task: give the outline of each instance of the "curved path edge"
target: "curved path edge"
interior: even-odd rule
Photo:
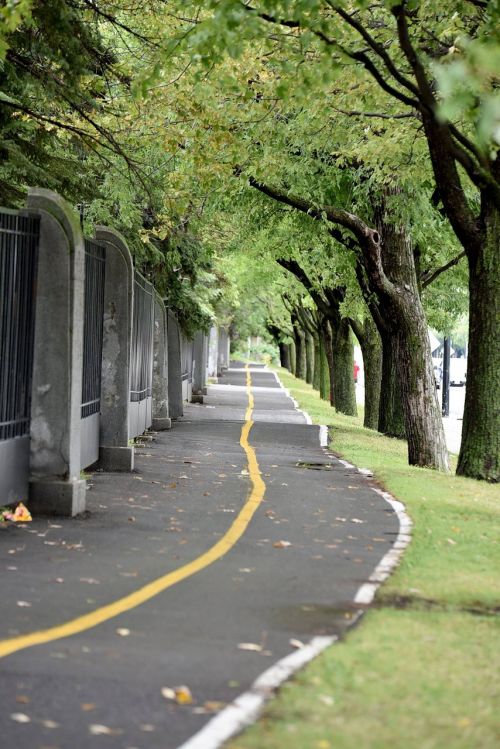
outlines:
[[[212,719],[199,731],[177,749],[218,749],[227,741],[258,720],[266,704],[274,695],[277,689],[286,681],[329,647],[340,640],[337,636],[313,637],[306,645],[282,658],[259,676],[248,690],[240,695]],[[383,498],[392,508],[397,516],[399,523],[398,535],[392,547],[384,556],[372,572],[367,582],[360,586],[353,600],[357,605],[370,606],[379,587],[392,573],[398,565],[404,552],[411,540],[412,522],[403,503],[395,498],[391,494],[376,487],[371,487],[373,491]],[[309,414],[300,408],[298,403],[283,385],[277,373],[272,371],[280,386],[292,400],[297,411],[303,414],[308,424],[313,424]],[[328,449],[328,427],[320,424],[319,433],[320,444],[326,454],[333,455]],[[347,461],[334,456],[346,468],[357,470],[366,480],[374,475],[370,470],[357,467]],[[360,610],[352,619],[349,629],[357,623],[364,614],[364,610]]]

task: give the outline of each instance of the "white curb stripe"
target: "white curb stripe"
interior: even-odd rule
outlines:
[[[259,676],[248,691],[236,698],[232,703],[213,718],[197,733],[177,749],[217,749],[226,741],[254,722],[259,717],[266,702],[280,685],[336,641],[336,636],[328,637],[315,637],[306,645],[283,658]]]

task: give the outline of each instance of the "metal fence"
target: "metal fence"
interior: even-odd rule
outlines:
[[[81,418],[82,422],[81,437],[81,468],[84,468],[97,460],[99,456],[99,423],[101,386],[104,298],[106,251],[105,247],[89,239],[85,239],[85,285],[84,308],[83,358]]]
[[[132,336],[131,369],[130,412],[129,437],[133,438],[141,434],[152,425],[152,393],[153,359],[154,300],[154,287],[141,274],[136,271],[134,277],[133,331]]]
[[[20,215],[16,212],[3,209],[0,213],[0,503],[8,503],[26,497],[29,467],[29,436],[35,317],[35,304],[38,246],[40,218]]]

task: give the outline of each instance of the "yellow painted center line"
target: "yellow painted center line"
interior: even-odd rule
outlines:
[[[247,456],[251,488],[249,495],[243,507],[228,530],[218,542],[203,554],[185,565],[156,579],[128,595],[88,613],[56,626],[0,641],[0,657],[4,657],[18,651],[37,645],[67,637],[94,627],[146,602],[167,589],[207,567],[225,555],[237,542],[244,533],[263,498],[266,486],[261,476],[254,448],[248,443],[248,436],[253,424],[252,417],[254,406],[251,376],[248,363],[246,369],[246,382],[248,401],[244,424],[241,431],[240,444]]]

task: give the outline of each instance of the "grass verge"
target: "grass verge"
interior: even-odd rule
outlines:
[[[414,523],[413,539],[399,568],[379,591],[374,608],[368,612],[360,626],[285,685],[257,724],[229,744],[229,749],[381,749],[489,749],[499,746],[500,732],[499,677],[500,670],[499,591],[500,554],[497,541],[500,506],[500,487],[407,466],[406,444],[363,428],[359,419],[336,414],[309,386],[282,369],[277,371],[283,383],[315,422],[330,425],[331,449],[358,466],[370,468],[384,488],[403,501]]]

